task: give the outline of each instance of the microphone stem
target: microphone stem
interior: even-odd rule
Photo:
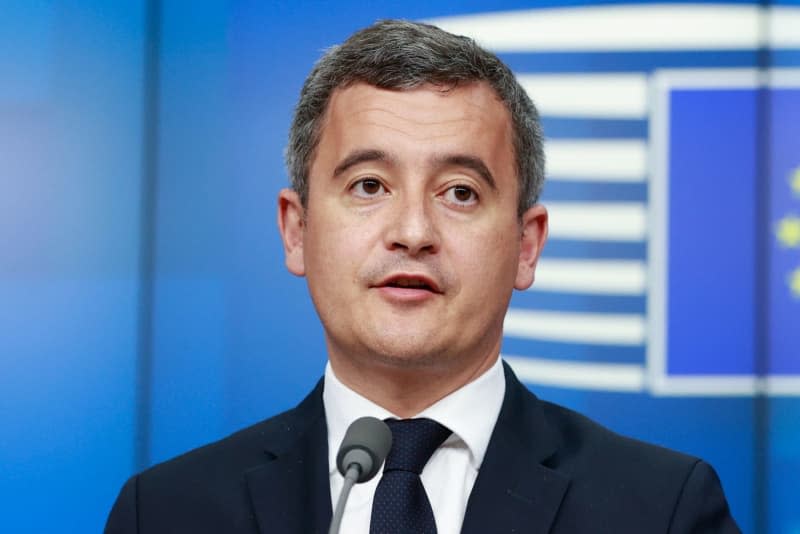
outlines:
[[[349,495],[350,491],[360,475],[360,468],[358,464],[353,463],[348,468],[344,477],[344,482],[330,525],[329,534],[339,534],[340,525],[343,515],[346,502]]]

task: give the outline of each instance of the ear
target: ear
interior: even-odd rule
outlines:
[[[293,274],[299,276],[304,276],[305,271],[303,251],[304,227],[304,210],[298,194],[294,191],[289,189],[281,189],[278,198],[278,212],[277,221],[284,247],[286,268]]]
[[[536,266],[547,238],[548,230],[548,213],[544,206],[538,204],[529,208],[522,216],[521,223],[520,251],[517,275],[514,287],[519,290],[528,289],[534,282]]]

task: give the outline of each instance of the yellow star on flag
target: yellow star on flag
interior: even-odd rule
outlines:
[[[800,298],[800,267],[790,273],[788,277],[788,284],[791,291],[794,297]]]
[[[790,177],[790,186],[792,190],[796,196],[800,197],[800,166],[798,166],[793,172]]]
[[[778,221],[776,231],[776,236],[779,241],[784,247],[793,248],[800,246],[800,217],[794,216],[788,216]]]

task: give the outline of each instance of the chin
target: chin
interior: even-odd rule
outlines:
[[[408,369],[438,367],[446,363],[453,358],[448,352],[427,343],[392,343],[383,338],[378,346],[370,347],[371,359],[387,366]]]

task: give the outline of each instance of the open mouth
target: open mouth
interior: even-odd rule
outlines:
[[[413,290],[427,291],[433,293],[440,293],[440,290],[434,281],[425,276],[419,275],[395,275],[381,282],[378,286],[383,287]]]
[[[405,288],[418,289],[433,291],[432,287],[429,284],[422,280],[414,279],[397,279],[393,280],[386,284],[387,287]]]

